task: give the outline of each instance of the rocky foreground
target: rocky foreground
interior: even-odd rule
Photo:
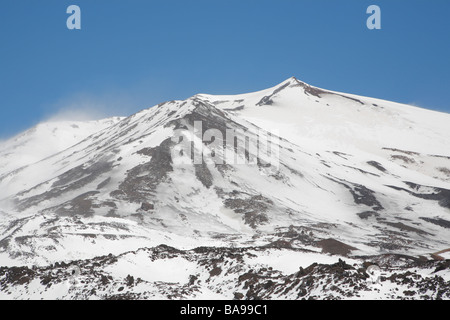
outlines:
[[[288,274],[258,262],[251,261],[259,255],[269,254],[310,254],[306,251],[290,248],[282,243],[275,243],[268,247],[228,248],[200,247],[192,250],[182,251],[165,245],[128,252],[117,256],[111,254],[93,259],[58,263],[43,267],[0,267],[0,298],[5,299],[199,299],[233,299],[237,300],[278,299],[450,299],[450,260],[438,260],[391,254],[362,257],[353,257],[348,259],[331,256],[337,262],[328,264],[314,263],[293,273]],[[166,277],[162,281],[160,275],[164,270]]]

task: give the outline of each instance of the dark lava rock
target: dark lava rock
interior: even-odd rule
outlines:
[[[352,252],[350,251],[357,250],[357,248],[353,247],[334,239],[330,238],[331,239],[326,239],[316,242],[317,245],[322,248],[322,253],[327,253],[346,256]]]
[[[365,211],[357,214],[361,219],[368,219],[368,218],[373,216],[374,217],[378,217],[379,215],[380,214],[374,211]]]
[[[154,205],[152,203],[144,202],[143,202],[140,209],[144,211],[147,211],[154,210]]]

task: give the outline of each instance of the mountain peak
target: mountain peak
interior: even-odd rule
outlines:
[[[280,85],[282,85],[288,83],[290,83],[292,85],[299,84],[307,86],[311,86],[306,82],[298,79],[297,77],[293,76],[280,83]]]

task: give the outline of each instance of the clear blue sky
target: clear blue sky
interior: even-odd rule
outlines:
[[[54,115],[68,110],[100,116],[127,115],[166,100],[184,99],[197,93],[226,94],[249,92],[270,87],[292,76],[319,87],[413,104],[426,108],[450,112],[450,1],[445,0],[240,0],[43,0],[0,0],[0,138],[8,137]],[[380,5],[382,12],[382,30],[368,30],[366,8],[372,4]],[[82,15],[82,30],[68,30],[66,8],[72,4],[80,5]]]

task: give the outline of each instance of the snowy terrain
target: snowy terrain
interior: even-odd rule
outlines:
[[[254,93],[230,96],[196,95],[184,101],[168,101],[125,118],[113,118],[95,122],[70,122],[44,123],[0,145],[0,267],[0,299],[32,298],[133,299],[161,298],[226,299],[299,299],[303,298],[380,299],[402,298],[429,299],[450,298],[450,149],[450,115],[387,101],[318,89],[291,77],[275,87]],[[246,133],[230,145],[225,138],[229,130]],[[370,264],[380,267],[380,275],[375,280],[368,270]],[[220,163],[209,160],[225,154],[233,156]],[[258,149],[270,146],[273,152],[261,154]],[[193,147],[192,153],[182,148],[181,141]],[[204,137],[213,129],[217,132],[213,139]],[[198,162],[195,155],[203,152],[205,160]]]
[[[0,169],[2,173],[10,172],[25,166],[32,164],[55,154],[68,148],[85,139],[96,132],[112,125],[124,119],[120,117],[115,117],[96,121],[51,121],[42,123],[6,141],[0,145]]]

